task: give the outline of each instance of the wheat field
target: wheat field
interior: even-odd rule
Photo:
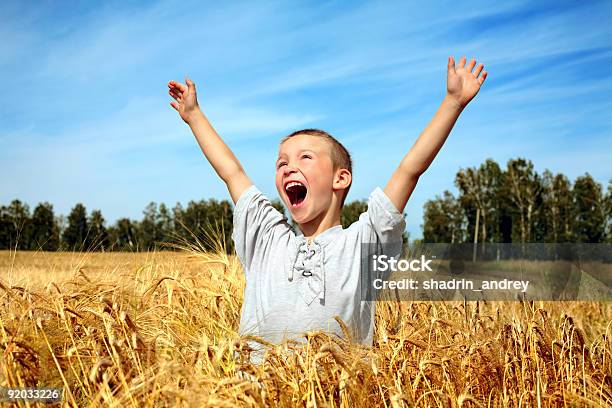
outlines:
[[[248,341],[259,341],[237,335],[244,281],[239,260],[220,251],[211,254],[193,247],[175,251],[140,253],[90,253],[0,252],[0,387],[63,387],[62,406],[163,407],[233,406],[386,407],[491,407],[612,406],[612,304],[603,302],[386,302],[378,303],[374,347],[365,347],[319,332],[304,333],[304,341],[269,346],[263,365],[250,364]]]

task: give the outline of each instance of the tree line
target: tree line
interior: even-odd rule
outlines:
[[[508,160],[504,170],[494,160],[488,159],[478,167],[460,169],[455,176],[458,197],[448,191],[426,202],[424,209],[423,242],[432,243],[466,243],[470,242],[515,243],[548,242],[553,243],[612,243],[612,179],[608,181],[607,191],[588,173],[576,178],[573,183],[562,173],[554,174],[547,169],[541,174],[534,170],[533,162],[522,158]]]
[[[233,206],[228,200],[210,200],[190,201],[185,208],[179,202],[171,209],[163,203],[159,204],[152,202],[145,207],[141,221],[128,218],[120,218],[112,225],[108,225],[100,210],[93,210],[90,214],[82,203],[75,204],[67,217],[55,215],[52,204],[45,202],[39,203],[31,213],[29,206],[19,200],[14,200],[8,205],[0,206],[0,249],[58,251],[128,251],[171,250],[182,244],[198,242],[204,250],[217,250],[221,245],[230,254],[233,250],[233,242],[231,238],[233,215]],[[368,208],[365,200],[358,200],[345,205],[342,214],[342,223],[346,227],[359,218],[360,214]],[[285,215],[285,210],[280,200],[273,200],[272,205]]]
[[[504,170],[494,160],[489,159],[479,166],[459,170],[455,178],[458,197],[448,191],[426,202],[424,209],[423,242],[436,243],[503,242],[507,243],[546,242],[558,243],[580,242],[591,243],[612,242],[612,180],[608,181],[607,191],[587,173],[577,178],[572,184],[564,174],[554,174],[548,170],[539,175],[530,160],[519,158],[509,160]],[[0,249],[57,251],[139,251],[173,249],[177,244],[198,241],[205,250],[217,250],[220,243],[229,253],[233,251],[232,235],[233,206],[229,201],[211,199],[189,202],[185,208],[178,202],[173,208],[152,202],[144,208],[142,220],[121,218],[109,226],[99,209],[88,214],[86,207],[80,203],[74,206],[67,217],[55,215],[52,204],[45,202],[39,203],[31,212],[28,205],[19,200],[0,206]],[[344,205],[340,219],[345,228],[358,219],[367,208],[366,200],[357,200]],[[280,200],[273,200],[272,205],[285,215],[285,210]]]

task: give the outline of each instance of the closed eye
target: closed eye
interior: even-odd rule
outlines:
[[[286,162],[281,162],[277,164],[277,169],[279,169],[283,166],[286,165]]]
[[[312,156],[307,154],[305,154],[301,156],[301,158],[312,159]]]

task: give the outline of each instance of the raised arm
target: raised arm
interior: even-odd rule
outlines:
[[[466,67],[466,57],[461,58],[456,69],[453,57],[449,57],[448,61],[447,82],[447,93],[439,108],[431,121],[413,145],[389,180],[384,192],[400,212],[402,212],[421,175],[426,171],[441,148],[462,111],[478,92],[488,73],[483,71],[484,65],[479,63],[475,70],[476,61],[472,59]]]
[[[200,109],[197,99],[195,84],[190,79],[186,78],[186,85],[175,81],[168,82],[169,94],[175,99],[170,103],[173,108],[177,110],[182,119],[189,125],[202,151],[218,175],[226,184],[233,202],[236,203],[242,192],[253,184],[250,180],[238,160],[230,149],[216,132],[204,114]]]

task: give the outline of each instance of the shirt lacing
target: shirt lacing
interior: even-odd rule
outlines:
[[[296,238],[296,244],[290,245],[286,268],[289,281],[293,281],[297,274],[297,279],[298,289],[305,302],[310,305],[317,296],[320,300],[324,300],[325,290],[324,251],[323,247],[319,242],[314,241],[309,245],[305,237],[301,236]]]

